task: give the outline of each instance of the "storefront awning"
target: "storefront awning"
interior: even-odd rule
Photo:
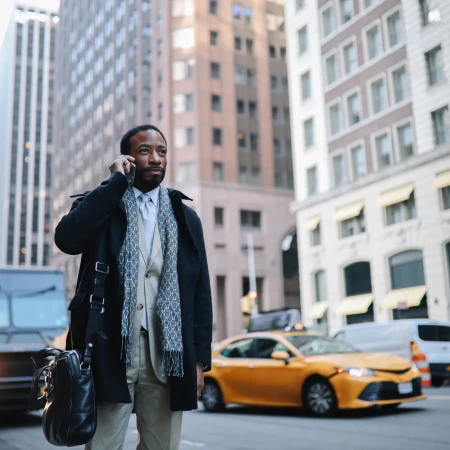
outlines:
[[[437,174],[437,175],[435,180],[433,184],[433,188],[437,189],[441,189],[450,186],[450,170],[448,170]]]
[[[381,306],[384,309],[396,309],[402,304],[409,307],[415,307],[420,305],[422,299],[426,293],[428,287],[424,286],[417,286],[408,288],[391,290],[387,295],[384,300]]]
[[[340,222],[359,216],[364,206],[364,201],[358,201],[338,208],[334,217],[334,221]]]
[[[307,220],[306,225],[307,230],[312,231],[316,230],[318,225],[320,222],[320,215],[316,215],[316,216],[311,217]]]
[[[414,190],[414,184],[413,183],[406,185],[396,189],[390,190],[382,194],[380,199],[378,203],[380,207],[385,207],[408,200]]]
[[[362,314],[367,312],[374,299],[374,295],[371,293],[367,294],[348,297],[344,298],[337,308],[336,313],[339,315],[347,315]]]
[[[322,302],[317,302],[312,305],[311,306],[307,315],[308,318],[313,319],[321,319],[324,315],[328,307],[328,303],[325,301],[320,301]]]

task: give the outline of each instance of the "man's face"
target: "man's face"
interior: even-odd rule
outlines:
[[[147,130],[138,133],[131,137],[130,141],[131,145],[130,155],[135,158],[134,162],[136,166],[135,183],[136,187],[146,188],[146,190],[151,190],[160,185],[164,178],[167,164],[167,147],[161,135],[157,132],[153,130]]]

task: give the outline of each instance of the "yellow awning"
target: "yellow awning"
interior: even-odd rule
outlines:
[[[394,309],[398,308],[399,303],[404,303],[411,307],[419,306],[427,290],[427,286],[417,286],[408,288],[392,290],[388,293],[383,302],[381,306],[384,309]]]
[[[320,215],[317,215],[312,217],[307,220],[306,225],[307,230],[312,231],[316,230],[317,227],[320,222]]]
[[[448,170],[437,174],[436,178],[433,184],[433,188],[437,189],[441,189],[450,186],[450,170]]]
[[[328,303],[325,301],[320,301],[322,302],[317,302],[312,305],[311,306],[307,315],[308,318],[313,319],[321,319],[324,315],[328,307]]]
[[[380,199],[378,203],[380,207],[385,207],[408,200],[410,197],[414,189],[414,184],[412,183],[407,185],[406,185],[399,188],[387,191],[382,194]]]
[[[336,313],[339,315],[347,315],[362,314],[367,312],[374,299],[374,295],[372,293],[368,294],[353,296],[344,298],[342,302],[338,306]]]
[[[359,216],[364,206],[364,201],[358,201],[347,205],[337,208],[336,214],[334,216],[334,221],[340,222]]]

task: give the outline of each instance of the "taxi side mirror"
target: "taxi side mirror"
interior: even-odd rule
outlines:
[[[271,354],[271,358],[276,360],[285,361],[285,362],[290,359],[290,356],[288,352],[284,350],[278,350],[280,351],[275,351]]]

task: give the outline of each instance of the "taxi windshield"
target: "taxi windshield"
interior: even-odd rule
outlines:
[[[305,356],[326,354],[349,353],[359,352],[354,347],[346,342],[332,338],[313,336],[287,336],[286,339],[294,345]]]

